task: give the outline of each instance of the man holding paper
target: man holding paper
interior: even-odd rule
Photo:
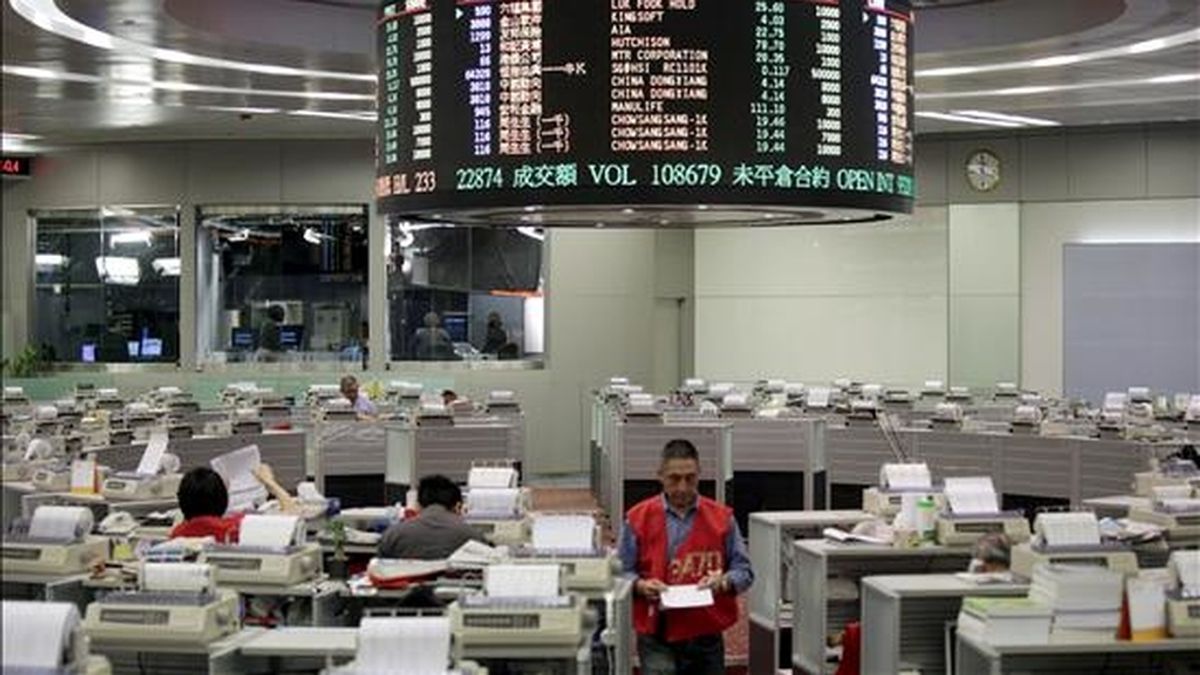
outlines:
[[[664,492],[640,502],[627,512],[621,534],[619,552],[625,574],[635,578],[633,620],[637,634],[641,672],[647,675],[713,675],[725,673],[723,633],[738,620],[737,595],[747,590],[754,580],[746,547],[730,508],[698,494],[700,466],[696,448],[688,440],[672,440],[665,445],[658,475]]]

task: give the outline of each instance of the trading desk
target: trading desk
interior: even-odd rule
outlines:
[[[962,598],[968,596],[1014,597],[1027,595],[1030,586],[1024,583],[989,583],[979,584],[963,580],[953,574],[932,574],[928,575],[894,575],[865,577],[862,581],[862,627],[861,670],[865,673],[893,673],[908,669],[918,670],[924,675],[947,673],[945,658],[947,623],[955,622],[961,606]]]
[[[450,425],[421,426],[408,423],[391,423],[386,425],[386,484],[391,492],[383,503],[403,501],[404,491],[416,484],[420,477],[433,474],[441,474],[458,483],[466,483],[470,468],[477,463],[497,463],[520,460],[518,449],[511,447],[512,434],[510,425],[497,422],[460,424],[456,422]]]
[[[1167,639],[1150,642],[1109,641],[1098,643],[995,646],[973,637],[959,634],[956,641],[955,675],[1001,675],[1010,673],[1024,675],[1094,675],[1110,673],[1177,673],[1181,675],[1190,675],[1196,672],[1200,661],[1200,641],[1193,639]]]
[[[971,557],[970,548],[951,548],[939,546],[928,546],[917,548],[895,548],[888,546],[837,543],[824,540],[802,540],[794,543],[793,594],[794,627],[792,637],[792,665],[799,672],[815,675],[824,674],[827,659],[826,642],[828,634],[842,630],[846,624],[859,618],[861,592],[858,584],[863,577],[882,574],[924,574],[965,570]]]

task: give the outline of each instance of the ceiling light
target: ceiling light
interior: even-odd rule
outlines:
[[[1200,73],[1182,73],[1178,74],[1155,77],[1146,80],[1147,83],[1156,84],[1168,84],[1186,82],[1200,80]]]
[[[247,62],[211,57],[139,43],[98,30],[76,20],[61,10],[54,0],[9,0],[10,5],[16,13],[40,28],[61,37],[83,43],[97,48],[116,52],[123,56],[135,56],[184,65],[217,68],[269,75],[376,82],[376,74],[304,69],[279,65]]]
[[[138,285],[140,278],[140,270],[137,258],[121,257],[96,257],[95,262],[98,275],[102,280],[119,285]]]
[[[1020,123],[971,117],[947,113],[927,111],[919,111],[914,114],[918,117],[979,125],[1001,127],[1008,128],[1018,128],[1024,126]]]
[[[293,110],[286,113],[290,115],[301,116],[319,117],[337,119],[344,119],[368,122],[375,122],[377,118],[375,111],[357,111],[343,112],[331,111],[309,110]]]
[[[170,258],[160,258],[153,260],[151,264],[153,269],[163,276],[172,276],[177,277],[181,275],[181,258],[176,257]]]
[[[1171,84],[1200,80],[1200,73],[1184,73],[1140,79],[1097,81],[1054,85],[1016,87],[988,90],[964,91],[933,93],[918,93],[915,98],[919,101],[944,100],[987,97],[994,96],[1019,96],[1103,88],[1142,86],[1149,84]]]
[[[952,114],[963,116],[1011,122],[1032,126],[1052,127],[1061,126],[1061,123],[1055,121],[1039,118],[984,111],[972,110],[954,110]]]
[[[148,246],[151,244],[153,235],[151,231],[146,229],[132,231],[120,232],[111,235],[110,242],[110,247],[114,248],[119,245],[130,244],[141,244]]]
[[[93,84],[103,84],[116,88],[121,86],[146,87],[157,90],[197,93],[211,93],[250,96],[298,98],[317,100],[346,101],[375,101],[375,95],[344,92],[293,90],[281,90],[246,88],[205,85],[176,81],[144,81],[109,78],[89,74],[54,71],[38,67],[4,64],[2,70],[3,74],[42,80],[57,80]]]
[[[537,205],[528,205],[523,208],[527,212],[534,212],[540,209],[541,207]]]
[[[35,259],[35,263],[37,267],[45,267],[50,268],[66,266],[70,258],[60,254],[36,254]]]
[[[1064,54],[1017,61],[966,66],[959,66],[918,70],[913,74],[918,78],[949,77],[972,74],[1063,66],[1098,60],[1151,52],[1185,45],[1200,41],[1200,27],[1127,45],[1071,54]]]

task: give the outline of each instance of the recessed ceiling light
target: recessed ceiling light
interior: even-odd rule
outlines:
[[[1187,82],[1200,79],[1200,74],[1188,73],[1186,74],[1174,74],[1149,78],[1083,82],[1058,85],[1026,86],[987,90],[963,91],[917,94],[917,101],[964,99],[998,96],[1018,96],[1092,89],[1143,86],[1150,84],[1169,84]]]
[[[110,86],[115,87],[123,86],[146,87],[157,90],[197,93],[212,93],[251,96],[297,98],[337,101],[375,101],[375,95],[344,92],[258,89],[205,85],[176,81],[148,81],[117,79],[82,73],[74,73],[29,66],[3,64],[2,69],[3,74],[42,80],[57,80]]]
[[[700,204],[696,206],[698,210],[708,210],[709,206],[706,204]]]
[[[1152,84],[1168,84],[1186,82],[1200,80],[1200,73],[1182,73],[1171,75],[1161,76],[1148,79],[1146,82]]]
[[[954,110],[953,114],[970,117],[990,119],[994,120],[1012,122],[1033,126],[1052,127],[1057,126],[1061,126],[1061,123],[1047,119],[977,110]]]
[[[1200,27],[1127,45],[1071,54],[1065,54],[1017,61],[966,66],[956,66],[918,70],[913,74],[918,78],[951,77],[963,75],[1005,71],[1067,66],[1085,62],[1147,53],[1181,46],[1200,41]]]
[[[523,208],[527,212],[534,212],[540,209],[541,207],[537,205],[528,205]]]
[[[144,44],[103,32],[76,20],[61,10],[54,0],[9,0],[9,4],[15,12],[31,23],[46,31],[67,39],[86,44],[96,48],[115,52],[122,56],[140,57],[184,65],[225,69],[269,75],[348,80],[366,82],[376,82],[376,74],[304,69],[279,65],[238,61],[201,55]]]
[[[1007,128],[1019,128],[1025,125],[1016,122],[985,119],[954,114],[931,111],[919,111],[914,114],[921,118],[925,118],[987,126],[991,126]]]

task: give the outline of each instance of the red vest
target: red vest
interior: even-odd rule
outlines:
[[[667,555],[668,541],[664,497],[658,494],[639,503],[628,511],[627,519],[638,541],[638,574],[641,579],[658,579],[669,585],[695,584],[712,571],[726,572],[725,543],[729,530],[732,510],[708,498],[700,496],[691,532],[679,546],[674,558],[668,561]],[[663,610],[657,604],[635,595],[633,609],[635,630],[640,634],[653,635],[658,633],[659,611],[664,613],[666,642],[674,642],[721,633],[738,621],[738,605],[734,594],[714,591],[715,605],[702,608]]]
[[[201,516],[184,521],[175,526],[170,533],[169,538],[191,538],[214,537],[217,543],[237,543],[243,514],[239,513],[229,517]]]

